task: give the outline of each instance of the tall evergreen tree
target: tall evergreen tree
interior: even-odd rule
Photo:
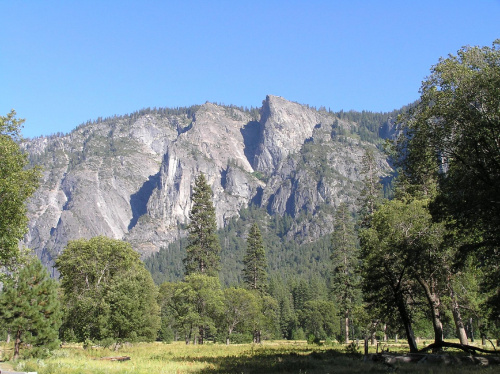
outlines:
[[[359,259],[359,251],[357,247],[357,239],[351,214],[346,203],[342,203],[338,208],[335,216],[334,231],[332,235],[332,253],[331,257],[333,265],[332,288],[332,292],[339,308],[345,319],[344,334],[345,332],[345,342],[349,343],[349,324],[350,312],[356,300],[360,298]]]
[[[268,282],[266,269],[267,267],[267,262],[260,229],[256,223],[254,223],[249,232],[247,240],[247,251],[243,261],[244,265],[243,276],[246,287],[251,290],[257,290],[264,293],[268,287]]]
[[[14,354],[14,359],[19,359],[21,343],[30,343],[34,348],[33,353],[37,354],[39,349],[55,349],[58,345],[58,331],[61,324],[61,310],[59,301],[57,283],[49,275],[47,271],[37,258],[33,258],[19,272],[5,282],[0,297],[0,317],[13,334],[15,339]]]
[[[372,149],[367,148],[362,158],[362,166],[361,173],[363,176],[363,187],[360,194],[360,210],[361,226],[365,227],[369,226],[370,220],[375,210],[380,203],[382,192],[382,186],[379,179],[378,168],[376,162],[375,155]]]
[[[211,276],[217,276],[220,265],[220,259],[219,254],[221,249],[219,239],[217,235],[217,227],[215,211],[212,200],[212,191],[206,180],[204,174],[200,172],[200,175],[196,178],[192,196],[193,205],[190,212],[190,222],[188,226],[188,245],[186,249],[187,255],[184,261],[186,270],[185,274],[188,275],[195,273],[199,273]]]

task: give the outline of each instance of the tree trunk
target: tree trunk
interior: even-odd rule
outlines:
[[[418,349],[414,333],[412,327],[411,320],[408,313],[405,302],[402,295],[399,292],[396,296],[396,301],[399,313],[404,326],[409,346],[410,353],[414,353],[418,352]]]
[[[456,328],[456,332],[460,342],[459,344],[468,345],[467,336],[460,312],[459,306],[453,289],[451,285],[449,284],[451,303],[452,312]]]
[[[472,316],[469,321],[469,325],[470,329],[469,333],[470,337],[472,343],[474,343],[474,336],[473,325],[473,321]]]
[[[7,344],[10,343],[11,337],[11,335],[10,328],[7,333],[7,338],[6,342]]]
[[[345,315],[345,344],[349,344],[349,310],[346,310]]]
[[[204,344],[204,326],[200,326],[199,331],[199,344],[202,345]]]
[[[388,340],[387,333],[387,325],[385,322],[383,327],[384,335],[383,340],[386,344]]]
[[[339,331],[342,332],[343,328],[343,319],[341,315],[339,318],[339,329],[340,327]]]
[[[21,336],[21,331],[19,328],[16,333],[15,344],[14,349],[14,353],[13,360],[17,360],[19,357],[20,352]]]
[[[376,321],[372,321],[371,331],[370,336],[370,344],[372,345],[376,345],[377,343],[376,336],[376,332],[377,326],[379,322],[378,320],[374,320]]]
[[[395,334],[395,343],[398,343],[398,334]]]
[[[433,326],[435,337],[434,343],[438,344],[439,343],[443,342],[443,328],[440,316],[439,305],[440,307],[440,301],[439,297],[435,292],[431,291],[431,287],[429,285],[421,276],[416,276],[417,280],[423,288],[431,311]]]

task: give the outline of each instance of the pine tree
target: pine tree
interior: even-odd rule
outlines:
[[[221,249],[219,239],[217,235],[217,226],[215,213],[215,209],[212,202],[212,191],[206,180],[205,176],[201,173],[196,179],[192,197],[193,205],[189,215],[190,221],[188,228],[189,233],[188,238],[187,255],[184,261],[186,270],[185,275],[189,275],[195,273],[199,273],[211,276],[217,276],[220,265],[220,259],[219,254]]]
[[[251,228],[247,240],[247,251],[243,261],[244,265],[243,276],[246,287],[251,290],[257,290],[264,293],[268,288],[267,271],[266,273],[267,263],[261,233],[257,224],[255,222]]]
[[[362,167],[361,174],[364,176],[363,181],[363,187],[360,196],[360,202],[361,208],[359,214],[361,218],[361,227],[368,227],[372,216],[375,210],[381,201],[382,189],[379,179],[378,170],[374,153],[372,149],[366,149],[362,159]]]
[[[332,292],[341,312],[345,318],[345,342],[348,343],[349,335],[349,326],[350,312],[355,302],[360,296],[359,263],[359,257],[357,245],[357,240],[354,228],[354,224],[350,212],[346,203],[342,203],[338,208],[335,216],[334,231],[332,235],[332,253],[331,257],[333,265],[332,286]]]
[[[36,355],[39,349],[55,349],[58,345],[58,331],[61,324],[61,310],[58,295],[57,283],[51,279],[47,271],[38,259],[32,258],[19,272],[5,282],[2,294],[0,296],[0,317],[15,336],[14,357],[15,361],[19,356],[21,343],[29,343],[34,347],[32,353]]]

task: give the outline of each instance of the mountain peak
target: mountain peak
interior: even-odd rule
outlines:
[[[364,145],[355,137],[345,133],[337,139],[333,127],[336,117],[287,100],[279,96],[268,95],[262,104],[260,121],[255,121],[250,112],[233,107],[207,103],[195,107],[138,112],[132,115],[112,118],[80,128],[67,136],[56,136],[24,142],[33,163],[43,166],[44,172],[40,187],[29,204],[29,230],[24,243],[47,263],[56,257],[69,240],[104,235],[129,241],[137,250],[145,255],[159,250],[184,234],[181,224],[188,223],[193,181],[200,172],[204,172],[212,189],[219,229],[251,202],[265,208],[271,214],[289,214],[294,217],[305,211],[309,214],[317,214],[325,204],[334,207],[347,198],[340,193],[355,195]],[[328,221],[314,222],[290,229],[291,235],[316,237],[329,231]],[[388,166],[381,161],[382,168]]]
[[[267,173],[275,169],[279,164],[288,154],[297,152],[300,148],[306,139],[310,138],[316,125],[321,121],[319,114],[315,111],[297,103],[291,102],[279,96],[267,95],[266,99],[261,110],[261,124],[262,128],[261,143],[256,153],[254,164],[255,169]]]

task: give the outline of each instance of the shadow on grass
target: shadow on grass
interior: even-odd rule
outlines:
[[[207,373],[242,373],[246,374],[257,373],[363,373],[369,371],[372,373],[387,373],[387,368],[382,365],[362,362],[361,355],[357,356],[349,355],[332,349],[328,350],[315,351],[310,348],[278,349],[271,349],[263,347],[259,347],[254,349],[246,351],[237,356],[215,357],[178,357],[174,360],[183,361],[188,361],[188,360],[207,363],[208,367],[199,372],[203,374]]]
[[[476,365],[451,365],[406,363],[393,365],[388,365],[380,362],[364,361],[362,354],[348,354],[341,350],[316,348],[312,346],[287,348],[272,348],[258,346],[237,355],[215,357],[211,356],[189,357],[176,357],[171,360],[185,362],[204,362],[208,366],[198,372],[202,374],[227,373],[257,374],[270,373],[305,373],[309,374],[330,373],[340,374],[357,373],[386,373],[396,371],[400,373],[423,374],[438,372],[444,374],[453,374],[472,373],[476,374],[490,372],[490,368],[483,368]]]

